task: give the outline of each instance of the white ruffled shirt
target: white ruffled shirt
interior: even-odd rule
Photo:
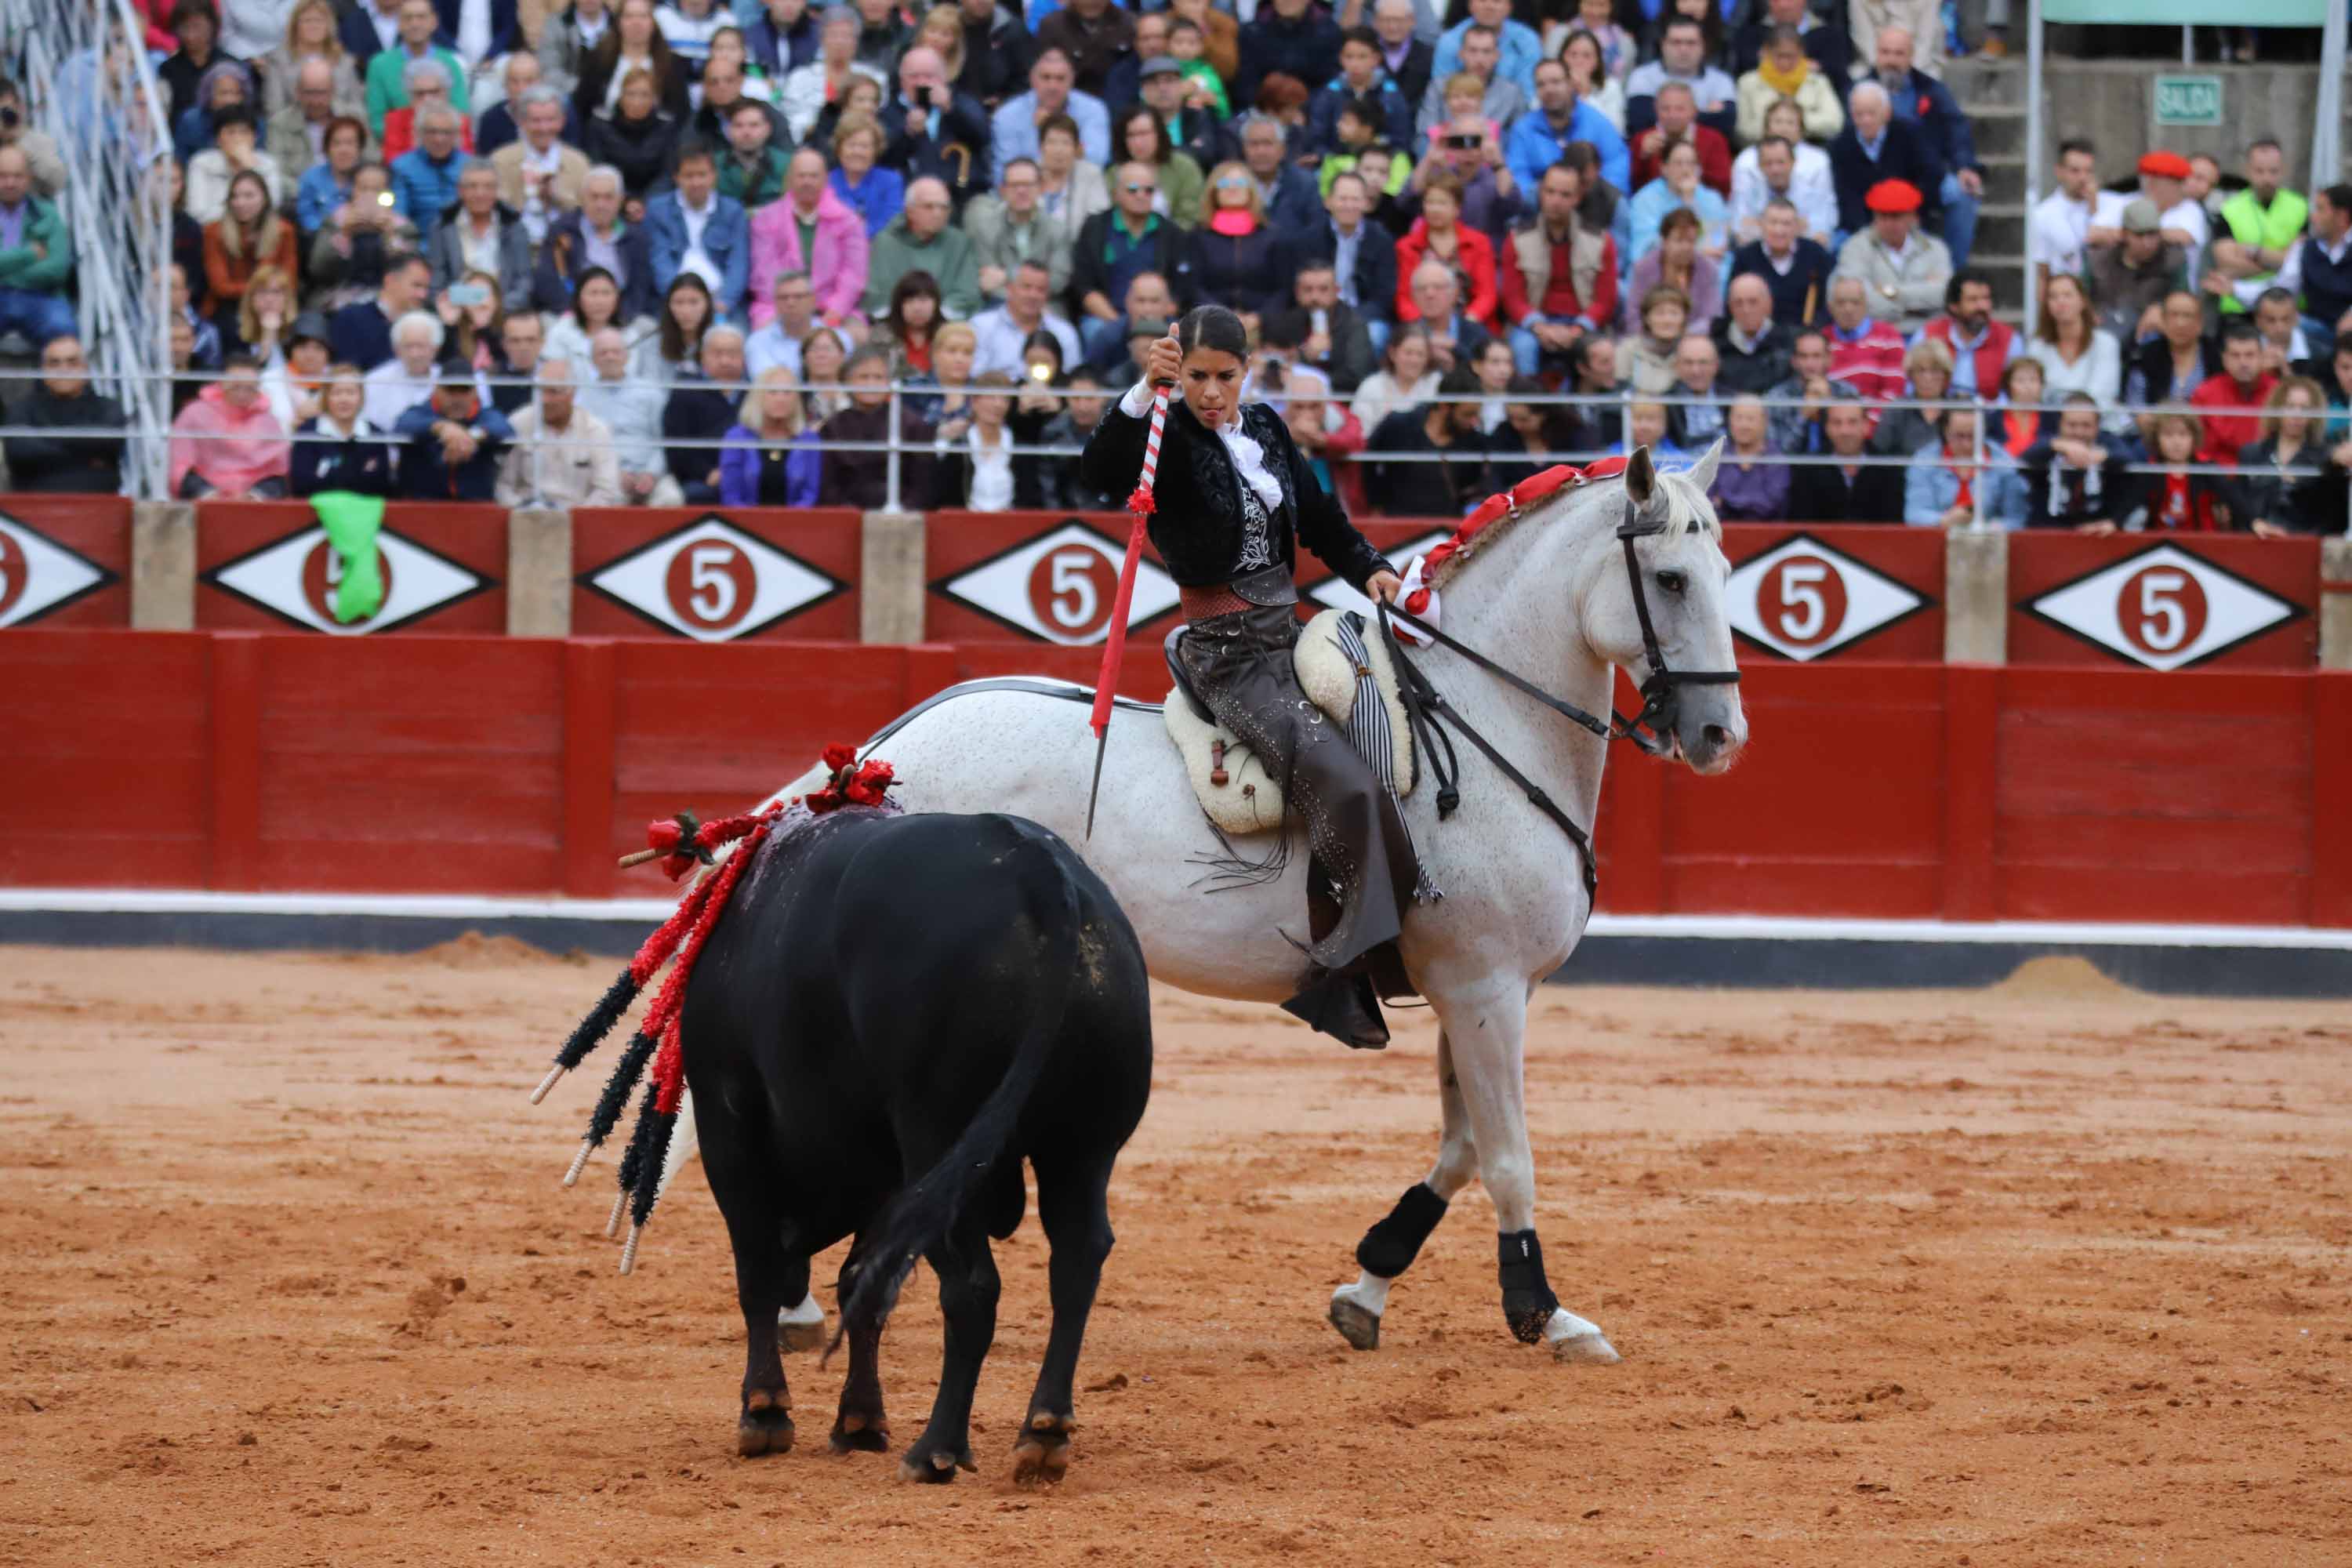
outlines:
[[[1267,468],[1263,449],[1255,440],[1241,432],[1235,422],[1220,423],[1214,429],[1241,479],[1251,488],[1271,515],[1278,510],[1285,497],[1281,483]],[[1121,399],[1120,409],[1133,418],[1149,419],[1156,394],[1148,382],[1139,382]]]

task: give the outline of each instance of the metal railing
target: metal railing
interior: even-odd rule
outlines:
[[[0,0],[0,39],[6,40],[5,72],[20,85],[31,125],[54,139],[68,174],[57,201],[70,227],[76,259],[78,329],[96,380],[121,390],[132,435],[126,456],[134,493],[163,493],[170,411],[168,381],[157,377],[169,364],[168,291],[172,228],[168,191],[169,125],[156,78],[143,45],[145,18],[126,0]]]
[[[1988,416],[2000,411],[2059,415],[2083,405],[2053,402],[1986,405],[1969,397],[1874,399],[1746,395],[1635,394],[1622,388],[1610,394],[1470,394],[1445,401],[1601,411],[1626,417],[1636,405],[1727,408],[1735,402],[1754,402],[1768,410],[1854,405],[1874,412],[1971,410],[1979,415],[1968,466],[1980,471],[2013,461],[1987,443]],[[907,437],[902,416],[908,398],[1038,396],[1116,403],[1125,389],[1062,387],[1031,382],[1016,386],[892,383],[886,385],[794,382],[794,392],[845,397],[885,392],[889,414],[883,439],[828,438],[812,423],[792,443],[819,452],[887,453],[885,510],[901,510],[906,460],[962,455],[969,450],[957,441]],[[1911,468],[1933,453],[1930,447],[1908,453],[1761,452],[1741,456],[1727,445],[1725,459],[1791,468],[1827,467]],[[719,391],[741,399],[774,385],[753,381],[668,380],[641,377],[572,382],[573,390]],[[1491,463],[1496,454],[1385,451],[1359,447],[1326,459],[1336,464]],[[566,436],[534,436],[519,443],[533,458],[531,491],[543,494],[542,454],[583,448],[602,449],[614,442]],[[2142,460],[2121,465],[2126,475],[2186,474],[2243,479],[2250,472],[2231,464]],[[2161,414],[2211,417],[2215,409],[2171,404],[2100,405],[2102,437],[2112,420]],[[1598,447],[1503,453],[1512,466],[1590,462],[1616,448]],[[79,439],[125,438],[133,431],[94,428],[0,425],[0,439],[16,433]],[[995,449],[1011,458],[1076,458],[1085,448],[1072,444],[1024,444],[1011,439]],[[741,439],[659,437],[649,438],[657,452],[740,449]],[[2323,426],[2323,435],[2305,449],[2326,454],[2325,425],[2352,418],[2352,408],[2330,407],[2302,416]],[[477,375],[479,387],[537,390],[543,384],[530,375]],[[171,382],[215,384],[226,377],[217,371],[167,374],[162,401],[168,407]],[[248,441],[254,437],[217,432],[170,432],[169,440]],[[346,437],[281,430],[278,438],[292,443],[339,444]],[[44,378],[40,369],[0,368],[0,386]],[[1990,526],[1983,512],[1986,486],[1971,486],[1974,527]],[[2263,410],[2222,412],[2221,416],[2260,425]],[[1350,399],[1333,394],[1319,400],[1344,407]]]

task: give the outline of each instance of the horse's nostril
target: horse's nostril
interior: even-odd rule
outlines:
[[[1709,747],[1719,750],[1728,745],[1731,740],[1730,731],[1721,725],[1708,724],[1703,727],[1702,738]]]

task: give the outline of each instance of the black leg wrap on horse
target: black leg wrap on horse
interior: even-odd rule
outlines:
[[[1548,1283],[1537,1234],[1532,1228],[1515,1233],[1501,1234],[1498,1238],[1499,1276],[1505,1315],[1514,1336],[1523,1343],[1541,1343],[1545,1328],[1559,1304]]]
[[[1361,1269],[1376,1277],[1390,1280],[1401,1275],[1412,1265],[1418,1252],[1444,1215],[1449,1205],[1425,1184],[1416,1184],[1402,1194],[1388,1215],[1370,1226],[1354,1254]]]

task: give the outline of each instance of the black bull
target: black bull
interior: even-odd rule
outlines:
[[[783,1451],[793,1435],[779,1345],[779,1312],[806,1297],[812,1254],[855,1236],[839,1283],[849,1364],[831,1446],[887,1451],[877,1356],[883,1323],[915,1258],[928,1258],[939,1278],[946,1349],[929,1424],[904,1456],[902,1473],[935,1482],[973,1467],[968,1427],[978,1373],[993,1335],[1000,1285],[988,1238],[1012,1236],[1025,1208],[1022,1160],[1033,1165],[1050,1255],[1051,1337],[1014,1451],[1017,1479],[1056,1480],[1067,1463],[1074,1375],[1087,1317],[1113,1237],[1105,1200],[1114,1161],[1146,1108],[1151,1054],[1146,967],[1136,936],[1108,889],[1063,841],[1035,824],[1005,816],[894,816],[845,809],[763,844],[699,957],[683,1003],[682,1046],[707,1177],[730,1230],[748,1341],[738,1438],[743,1455]]]

